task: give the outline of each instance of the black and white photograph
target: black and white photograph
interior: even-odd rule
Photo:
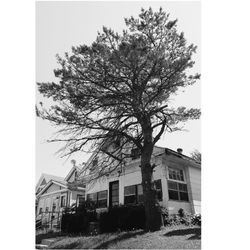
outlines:
[[[84,0],[78,1],[14,0],[1,2],[1,58],[0,62],[1,74],[0,102],[1,112],[1,179],[0,183],[1,199],[1,249],[183,249],[222,250],[248,249],[249,227],[249,139],[249,46],[250,42],[249,27],[250,20],[248,1],[212,0]]]
[[[36,249],[201,249],[201,122],[200,92],[201,86],[201,20],[200,2],[165,1],[159,2],[150,1],[127,2],[119,1],[41,2],[37,1],[36,6],[36,176],[35,201]]]

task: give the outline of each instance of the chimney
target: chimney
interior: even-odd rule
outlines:
[[[177,152],[180,154],[184,153],[183,152],[183,149],[181,148],[177,148]]]
[[[75,166],[76,166],[76,160],[72,159],[71,162],[72,165]]]

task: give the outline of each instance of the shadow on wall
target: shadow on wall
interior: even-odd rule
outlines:
[[[200,240],[201,238],[201,228],[190,228],[186,229],[182,229],[174,230],[163,235],[169,237],[174,236],[178,236],[191,235],[193,235],[189,237],[188,240],[196,240],[194,239]]]

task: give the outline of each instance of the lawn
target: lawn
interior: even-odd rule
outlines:
[[[105,234],[101,234],[96,236],[77,236],[71,237],[67,236],[59,237],[51,244],[50,243],[49,249],[201,249],[201,227],[171,226],[173,227],[166,227],[159,231],[155,232],[150,232],[146,233],[141,230],[132,231],[126,232],[121,232]]]

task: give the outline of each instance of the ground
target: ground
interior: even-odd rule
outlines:
[[[121,232],[105,234],[101,234],[96,236],[73,236],[71,237],[67,236],[57,237],[54,242],[49,245],[49,249],[201,249],[201,227],[171,226],[173,227],[166,227],[159,231],[155,232],[150,232],[146,233],[141,230],[132,231],[126,232]]]

